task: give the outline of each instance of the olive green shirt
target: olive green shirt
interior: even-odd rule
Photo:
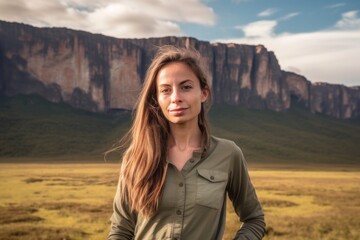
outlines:
[[[243,224],[235,234],[234,239],[262,239],[265,229],[264,214],[249,176],[242,151],[234,142],[218,138],[212,137],[208,148],[203,151],[194,151],[191,157],[180,172],[170,161],[162,194],[157,212],[151,218],[147,219],[130,211],[127,205],[122,199],[118,189],[114,201],[114,211],[111,219],[111,228],[108,239],[115,239],[158,240],[162,239],[183,240],[221,240],[223,235],[226,221],[226,192],[233,204],[235,211]]]

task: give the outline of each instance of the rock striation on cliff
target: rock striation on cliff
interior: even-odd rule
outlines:
[[[121,109],[132,109],[139,93],[149,64],[158,46],[165,45],[175,45],[197,48],[204,58],[204,64],[207,66],[212,87],[214,104],[227,104],[252,108],[280,111],[288,109],[295,104],[299,105],[315,113],[321,113],[335,117],[345,119],[358,117],[360,110],[360,87],[349,87],[324,83],[312,83],[302,76],[289,72],[282,71],[275,54],[261,45],[255,46],[236,44],[211,43],[187,37],[171,37],[140,39],[119,39],[111,37],[63,28],[38,28],[23,24],[0,21],[0,95],[13,96],[19,94],[38,94],[53,102],[65,102],[73,106],[95,112],[103,112]]]

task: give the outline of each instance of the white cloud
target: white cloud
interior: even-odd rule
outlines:
[[[345,3],[336,3],[338,4],[334,4],[326,6],[324,7],[326,8],[337,8],[342,7],[346,5]]]
[[[269,8],[263,11],[258,14],[259,17],[267,17],[272,15],[277,12],[277,9],[273,8]]]
[[[298,12],[293,12],[295,13],[290,13],[280,18],[279,20],[284,21],[288,20],[296,16],[300,15],[300,13]]]
[[[325,82],[349,85],[349,86],[360,85],[360,70],[358,61],[354,61],[360,57],[360,25],[358,25],[359,18],[357,17],[357,13],[351,12],[347,12],[342,15],[342,19],[338,21],[332,29],[316,32],[292,33],[275,34],[273,31],[276,26],[276,21],[265,23],[257,22],[251,23],[241,28],[245,33],[245,37],[234,39],[219,39],[215,42],[229,42],[255,45],[262,44],[270,50],[275,52],[282,69],[290,71],[294,71],[303,75],[309,80],[313,82]],[[262,24],[263,34],[252,34],[258,29],[262,28],[258,26]]]
[[[231,2],[238,4],[243,3],[250,2],[254,0],[231,0]]]
[[[168,1],[156,0],[139,0],[135,1],[129,0],[95,0],[91,1],[87,0],[54,0],[50,1],[42,0],[12,0],[10,1],[0,1],[0,15],[2,20],[27,23],[38,27],[48,26],[69,27],[67,28],[79,29],[95,33],[101,33],[111,36],[124,38],[131,37],[156,37],[173,35],[178,36],[183,34],[178,24],[182,22],[192,23],[209,26],[213,26],[216,20],[216,16],[213,10],[199,0]]]
[[[358,11],[350,11],[342,14],[342,19],[337,22],[335,26],[336,27],[342,29],[360,29],[360,20],[357,15]]]
[[[241,29],[244,33],[246,38],[257,38],[268,37],[272,35],[273,33],[274,28],[276,27],[277,23],[276,21],[256,21],[244,26],[237,26],[234,28]]]

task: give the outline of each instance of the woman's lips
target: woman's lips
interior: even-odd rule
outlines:
[[[175,109],[171,109],[169,110],[170,114],[175,115],[181,115],[189,108],[177,108]]]

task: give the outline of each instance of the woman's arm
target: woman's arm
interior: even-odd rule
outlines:
[[[228,183],[228,191],[229,197],[233,204],[235,210],[240,219],[243,224],[236,234],[234,239],[239,240],[243,239],[249,240],[253,240],[262,239],[264,235],[265,231],[265,227],[264,214],[260,203],[258,199],[256,194],[255,189],[252,184],[249,176],[246,164],[243,154],[240,148],[236,144],[235,149],[233,154],[232,165],[230,169],[230,179]]]
[[[134,232],[136,224],[136,218],[137,220],[136,214],[130,211],[127,204],[123,199],[124,195],[120,193],[120,184],[119,184],[114,198],[113,209],[113,213],[110,219],[111,225],[110,232],[107,239],[110,240],[129,240],[134,239]]]

